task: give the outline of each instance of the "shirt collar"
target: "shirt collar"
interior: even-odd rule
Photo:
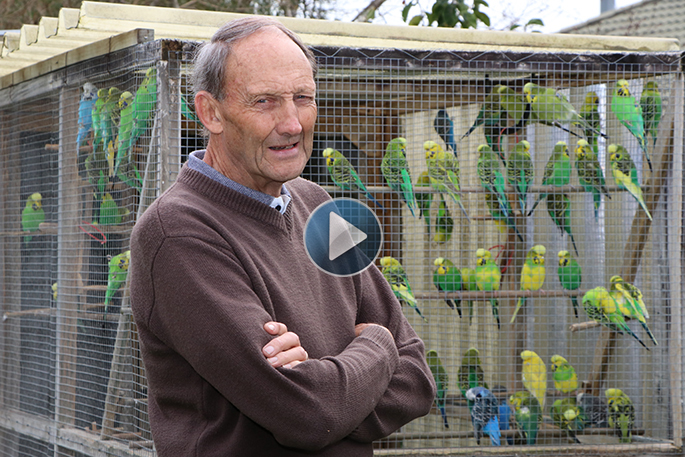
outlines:
[[[187,163],[190,168],[201,173],[217,182],[245,195],[255,199],[277,210],[282,214],[284,214],[292,198],[284,183],[281,188],[281,194],[278,198],[250,188],[236,182],[225,176],[205,162],[203,160],[206,150],[199,150],[190,153]]]

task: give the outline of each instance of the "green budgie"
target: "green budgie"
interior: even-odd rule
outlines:
[[[566,194],[554,192],[547,195],[546,200],[546,206],[549,214],[555,224],[563,234],[564,232],[568,234],[571,240],[576,255],[578,255],[577,249],[571,227],[571,202],[569,197]]]
[[[523,91],[526,98],[531,107],[531,117],[536,120],[546,125],[552,125],[560,127],[565,123],[570,123],[578,126],[584,131],[591,128],[595,134],[606,136],[599,131],[592,128],[584,118],[578,113],[570,102],[553,88],[544,88],[530,82],[524,85]]]
[[[643,328],[655,345],[658,345],[656,339],[646,323],[649,315],[646,305],[643,300],[642,292],[638,288],[632,284],[624,281],[621,276],[615,275],[611,277],[610,294],[615,301],[621,313],[625,318],[638,320]]]
[[[499,161],[490,147],[486,144],[481,144],[478,148],[479,157],[477,164],[477,173],[481,186],[486,190],[485,199],[491,214],[498,225],[505,223],[507,227],[513,229],[521,241],[524,241],[517,228],[512,209],[507,198],[505,186],[505,179],[501,170]]]
[[[111,258],[109,262],[109,268],[108,281],[104,304],[104,312],[107,313],[108,307],[115,293],[125,284],[129,268],[130,260],[130,250],[128,250]]]
[[[21,221],[22,227],[22,231],[27,232],[37,232],[41,223],[45,222],[45,216],[42,204],[42,194],[36,192],[28,196],[25,207],[22,212]],[[24,237],[24,243],[26,244],[30,242],[33,236],[28,235]]]
[[[598,143],[598,136],[596,132],[600,131],[600,127],[599,98],[595,91],[590,91],[585,94],[584,102],[580,110],[580,114],[587,124],[588,128],[586,128],[584,133],[588,143],[596,155],[599,154]]]
[[[489,388],[484,379],[484,372],[481,365],[481,361],[479,357],[479,351],[474,347],[470,347],[464,354],[462,358],[461,364],[457,372],[459,388],[463,396],[466,398],[466,394],[469,389],[476,387],[483,387],[487,389]],[[467,405],[469,409],[471,413],[473,406],[473,401],[467,399]]]
[[[622,443],[628,443],[632,442],[632,431],[635,421],[635,408],[630,398],[618,388],[611,388],[605,390],[605,395],[607,399],[608,409],[608,417],[609,427],[614,428]]]
[[[525,443],[529,445],[535,445],[542,418],[542,409],[537,398],[533,396],[528,390],[524,391],[519,391],[510,396],[509,400],[514,409],[515,422],[518,430],[520,430],[525,440]]]
[[[652,166],[645,140],[645,130],[643,114],[640,105],[636,102],[634,97],[630,93],[629,84],[626,80],[622,79],[617,81],[613,94],[611,104],[611,109],[618,119],[629,131],[637,140],[641,148],[644,153],[651,172]]]
[[[582,282],[582,273],[581,268],[577,261],[571,257],[571,254],[566,250],[562,250],[558,252],[559,261],[558,274],[560,283],[565,290],[577,290],[580,286]],[[579,307],[577,296],[571,296],[571,301],[573,306],[575,317],[579,317],[578,311]]]
[[[658,84],[654,81],[648,81],[645,85],[642,92],[639,104],[641,108],[644,122],[644,126],[645,136],[650,133],[655,146],[657,139],[658,128],[662,115],[662,99],[658,88]]]
[[[497,291],[500,289],[501,271],[498,265],[492,260],[490,251],[485,249],[479,248],[476,253],[477,258],[476,275],[477,288],[482,291]],[[497,323],[498,329],[501,328],[499,313],[499,304],[497,298],[494,297],[490,298],[493,315]]]
[[[561,187],[569,184],[571,172],[571,164],[567,144],[563,141],[558,141],[554,147],[552,154],[547,162],[543,176],[542,185],[547,186]],[[529,217],[541,201],[547,197],[547,193],[540,193],[528,214]]]
[[[380,263],[383,275],[389,283],[395,295],[400,301],[405,303],[416,311],[426,323],[428,321],[421,312],[408,280],[407,274],[399,261],[393,257],[387,256],[380,259]]]
[[[433,196],[432,192],[419,192],[418,188],[431,188],[430,179],[427,171],[423,171],[418,177],[414,186],[415,192],[414,194],[416,203],[422,217],[423,217],[426,224],[429,237],[431,234],[431,216],[430,212]]]
[[[94,152],[98,148],[104,151],[104,142],[102,130],[101,131],[102,125],[102,109],[108,96],[108,88],[102,88],[97,91],[97,98],[93,107],[91,115],[92,119],[93,141],[93,148]]]
[[[551,367],[553,374],[553,380],[555,389],[562,393],[570,393],[577,390],[579,386],[576,372],[572,365],[563,357],[560,355],[556,354],[551,357]]]
[[[433,262],[435,267],[436,267],[433,273],[433,282],[437,289],[442,292],[453,292],[462,290],[462,275],[459,269],[450,260],[443,257],[438,257]],[[445,298],[444,301],[451,309],[456,309],[461,319],[462,316],[461,303],[461,299],[453,299]]]
[[[432,240],[439,243],[444,243],[450,240],[454,229],[454,222],[446,203],[441,194],[435,224],[435,233]]]
[[[604,194],[606,198],[612,199],[607,188],[606,189],[604,174],[596,155],[586,140],[581,139],[577,142],[575,167],[577,171],[580,183],[586,191],[592,195],[593,200],[595,220],[598,220],[598,214],[601,203],[601,195]]]
[[[607,150],[610,160],[612,172],[615,181],[619,188],[627,190],[640,205],[650,220],[652,220],[652,216],[646,206],[638,179],[638,173],[635,164],[627,151],[621,145],[611,144]]]
[[[444,151],[440,145],[433,141],[428,141],[424,142],[425,159],[431,186],[438,192],[447,194],[459,205],[467,220],[469,220],[468,214],[462,203],[460,195],[460,176],[459,163],[455,155],[448,151]]]
[[[118,134],[118,127],[120,120],[120,114],[119,99],[122,91],[115,87],[111,87],[108,91],[100,112],[100,127],[102,134],[104,151],[108,151],[108,156],[112,153],[109,151],[110,145],[115,145]],[[114,176],[114,156],[107,158],[111,163],[111,171],[110,176]],[[113,152],[116,153],[116,147]]]
[[[501,126],[506,124],[507,116],[506,112],[500,105],[500,95],[498,91],[501,86],[496,86],[486,97],[480,109],[474,122],[467,132],[460,138],[462,139],[470,135],[476,129],[481,126],[483,127],[483,133],[486,139],[487,144],[497,153],[506,167],[506,161],[505,156],[501,150],[499,134],[502,129]]]
[[[507,179],[509,184],[513,186],[517,194],[522,214],[527,215],[527,193],[534,180],[534,168],[530,154],[530,143],[525,140],[521,140],[516,145],[509,157],[506,168],[507,172]]]
[[[436,383],[437,388],[435,402],[442,416],[445,428],[449,428],[446,412],[446,396],[449,385],[449,377],[438,355],[437,351],[433,350],[429,350],[426,354],[426,360],[432,374]]]
[[[611,330],[621,334],[626,333],[638,341],[645,349],[650,350],[642,341],[630,328],[627,324],[615,301],[610,294],[605,288],[600,286],[586,292],[582,300],[583,306],[589,318],[597,322]]]
[[[391,140],[386,147],[386,151],[380,166],[381,172],[386,182],[393,191],[397,192],[408,207],[411,212],[412,216],[416,216],[415,211],[416,205],[412,181],[406,157],[406,151],[407,139],[398,137]]]
[[[552,422],[562,430],[566,431],[570,439],[576,443],[580,443],[576,435],[577,432],[582,431],[585,427],[585,416],[583,411],[577,404],[576,398],[572,397],[568,397],[555,400],[551,409]]]
[[[122,217],[126,216],[129,212],[127,209],[119,207],[109,192],[106,192],[103,196],[100,206],[98,224],[101,225],[117,225],[121,223]]]
[[[337,186],[344,190],[349,190],[355,192],[362,193],[371,201],[381,209],[382,206],[368,191],[354,168],[346,157],[340,152],[332,148],[325,148],[322,154],[326,159],[327,167],[332,180]]]

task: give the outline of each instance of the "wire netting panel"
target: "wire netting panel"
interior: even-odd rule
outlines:
[[[427,358],[437,374],[440,395],[432,412],[378,443],[379,448],[435,448],[470,453],[498,442],[503,446],[535,446],[535,451],[553,455],[590,449],[599,450],[625,443],[624,450],[657,449],[679,439],[682,423],[677,398],[681,398],[680,326],[680,308],[672,297],[679,294],[678,252],[678,223],[669,212],[680,213],[682,166],[682,85],[678,55],[609,55],[494,52],[464,53],[318,48],[318,135],[305,176],[327,187],[332,195],[358,198],[374,209],[384,225],[384,246],[377,266],[392,272],[392,256],[406,271],[406,284],[391,278],[409,320],[426,344]],[[367,191],[335,184],[335,163],[322,155],[325,148],[336,148],[351,162]],[[647,125],[647,86],[651,81],[660,93],[658,119],[636,136],[626,127],[643,99],[642,122]],[[618,302],[626,309],[615,274],[642,290],[646,316],[620,316]],[[497,415],[501,438],[492,442],[487,433],[477,440],[473,428],[485,427],[475,405],[488,405]],[[402,137],[407,178],[383,164],[399,166],[394,138]],[[488,387],[489,396],[466,399],[466,391],[475,386]],[[604,302],[605,314],[586,314]],[[561,262],[577,263],[579,269],[559,268]],[[643,205],[633,196],[641,187]],[[635,165],[622,172],[629,156]],[[616,430],[626,423],[624,437]],[[531,447],[511,451],[533,452]]]
[[[428,362],[438,375],[439,395],[431,412],[375,444],[379,455],[488,453],[494,445],[489,434],[496,415],[500,445],[519,455],[608,452],[644,453],[676,450],[682,439],[681,221],[682,217],[683,88],[679,54],[504,52],[449,52],[315,47],[319,68],[317,79],[318,118],[312,155],[302,175],[326,188],[333,197],[353,197],[371,206],[383,225],[384,243],[376,264],[390,273],[397,260],[406,274],[405,284],[392,280],[409,322],[425,342]],[[128,296],[127,277],[129,238],[137,217],[173,182],[190,152],[205,147],[205,135],[195,116],[189,76],[197,43],[164,40],[144,44],[81,63],[3,92],[0,104],[3,284],[0,389],[0,456],[154,455],[147,413],[147,388]],[[365,189],[340,185],[334,169],[333,149],[350,162]],[[614,275],[639,288],[644,302],[623,299]],[[656,84],[661,98],[647,104],[649,88]],[[650,129],[648,117],[660,105],[659,123]],[[402,181],[402,156],[411,187]],[[473,429],[482,426],[488,431],[477,440]],[[479,411],[494,411],[482,424]],[[395,160],[383,160],[389,149]]]

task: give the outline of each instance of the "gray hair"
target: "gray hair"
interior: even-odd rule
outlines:
[[[315,58],[311,50],[301,40],[296,34],[277,21],[267,17],[252,16],[228,22],[218,29],[212,37],[211,41],[203,43],[196,52],[194,59],[194,66],[191,79],[195,95],[200,91],[208,91],[216,100],[222,100],[225,95],[224,90],[226,83],[226,61],[231,54],[232,48],[238,41],[242,40],[264,28],[273,27],[281,31],[291,39],[302,50],[312,67],[313,77],[317,72],[317,66]]]

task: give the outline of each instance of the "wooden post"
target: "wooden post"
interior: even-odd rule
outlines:
[[[75,419],[75,410],[77,350],[77,313],[81,299],[80,294],[83,285],[80,276],[83,251],[83,234],[78,227],[80,219],[81,181],[78,174],[76,143],[78,128],[77,108],[79,101],[79,90],[64,88],[60,92],[59,163],[58,194],[59,198],[58,227],[58,268],[57,277],[58,289],[56,323],[56,342],[55,419],[59,425],[73,424]],[[77,297],[76,300],[67,300],[66,297]]]

